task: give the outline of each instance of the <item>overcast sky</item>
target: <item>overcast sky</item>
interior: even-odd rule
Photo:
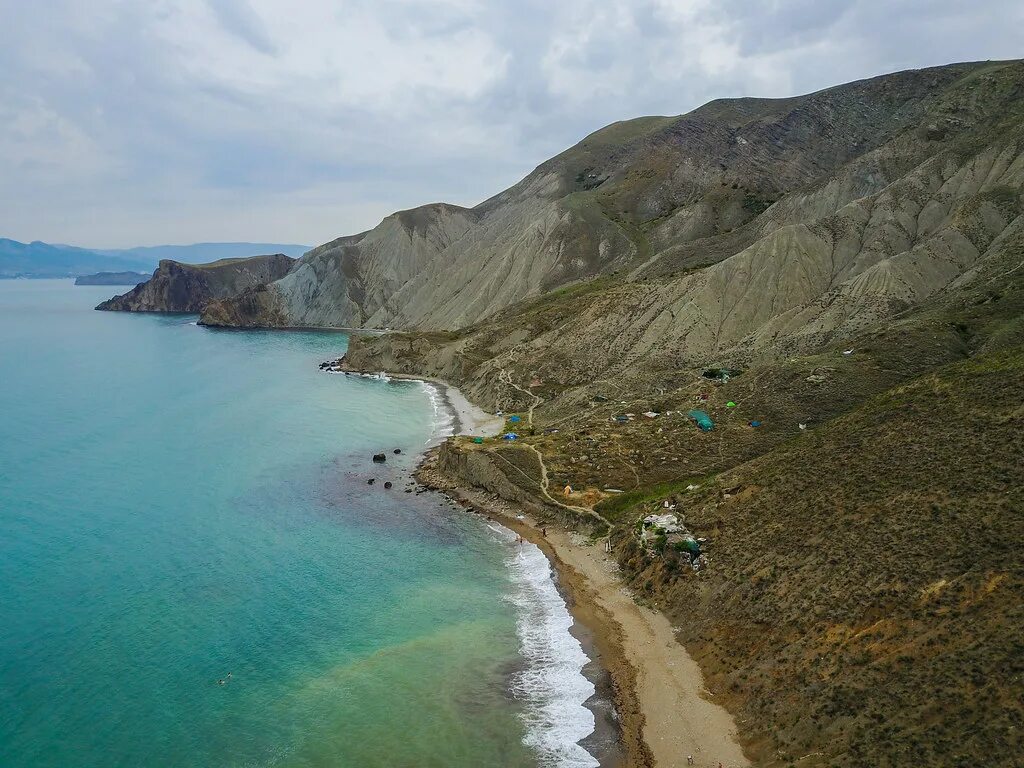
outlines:
[[[961,61],[1023,57],[1024,2],[1015,0],[867,0],[860,2],[805,0],[161,0],[0,0],[0,237],[106,247],[218,240],[318,243],[371,227],[391,211],[437,200],[472,205],[515,182],[535,166],[608,122],[648,114],[679,114],[719,96],[787,96],[889,71]]]

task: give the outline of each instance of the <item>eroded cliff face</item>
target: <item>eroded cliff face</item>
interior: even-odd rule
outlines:
[[[204,323],[243,326],[321,326],[440,330],[454,330],[491,318],[505,309],[558,288],[605,275],[620,281],[671,278],[730,258],[789,225],[795,227],[835,214],[851,202],[877,193],[942,150],[945,140],[975,130],[1014,96],[1005,81],[1019,81],[1019,65],[963,64],[887,75],[789,99],[742,99],[714,101],[682,117],[650,117],[613,124],[545,163],[517,185],[472,209],[436,204],[394,214],[373,230],[326,244],[308,253],[290,273],[257,298],[225,299],[209,309]],[[758,253],[775,251],[782,260],[806,243],[816,255],[823,250],[797,230],[760,246]],[[1018,75],[984,81],[986,67],[1016,67]],[[984,109],[975,108],[969,98],[979,89],[985,90]]]
[[[285,276],[296,261],[282,254],[274,254],[235,259],[225,259],[206,264],[191,265],[171,260],[162,260],[152,278],[122,295],[111,298],[97,306],[97,310],[144,312],[178,312],[197,313],[202,311],[211,300],[239,294],[249,288],[275,281]]]

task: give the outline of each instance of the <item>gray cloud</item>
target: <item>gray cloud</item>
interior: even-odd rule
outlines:
[[[498,2],[479,0],[307,0],[299,4],[278,0],[49,0],[46,4],[0,0],[0,71],[0,236],[111,246],[176,241],[243,239],[318,242],[371,226],[389,211],[439,199],[470,205],[512,183],[540,162],[608,122],[646,114],[678,114],[716,97],[746,95],[784,96],[893,70],[966,60],[1017,57],[1024,7],[1016,0],[980,0],[968,6],[951,0],[828,2],[789,0],[755,4],[740,0],[529,0]]]

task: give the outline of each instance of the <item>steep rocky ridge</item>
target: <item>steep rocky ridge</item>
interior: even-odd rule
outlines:
[[[201,312],[212,299],[235,295],[253,286],[265,284],[285,276],[295,261],[282,253],[245,258],[224,259],[206,264],[191,265],[171,260],[162,260],[151,278],[128,292],[101,303],[95,309],[113,311],[156,312]]]
[[[788,221],[805,220],[808,212],[831,213],[857,198],[878,191],[942,147],[943,140],[971,129],[1001,110],[999,85],[988,86],[979,118],[965,105],[980,86],[971,79],[990,70],[1019,85],[1019,75],[999,74],[1020,65],[963,64],[884,76],[789,99],[740,99],[715,101],[684,116],[643,118],[608,126],[541,166],[515,186],[472,209],[436,204],[393,215],[369,232],[336,240],[305,255],[293,273],[258,296],[223,300],[210,307],[203,322],[219,325],[256,326],[288,325],[453,330],[487,318],[519,302],[566,285],[604,275],[659,276],[714,263],[741,251]],[[768,209],[787,195],[795,197],[765,216]]]

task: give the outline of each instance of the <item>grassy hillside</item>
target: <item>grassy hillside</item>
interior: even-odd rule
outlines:
[[[848,765],[907,766],[1014,765],[1022,749],[1024,644],[1024,418],[1024,351],[1020,347],[945,366],[875,397],[848,414],[718,476],[694,492],[657,497],[646,509],[655,510],[664,497],[676,503],[692,533],[706,537],[710,567],[696,575],[673,552],[647,554],[628,530],[618,532],[620,555],[639,593],[657,598],[681,628],[680,635],[710,675],[711,688],[727,697],[762,765]],[[631,519],[645,508],[631,508]]]

